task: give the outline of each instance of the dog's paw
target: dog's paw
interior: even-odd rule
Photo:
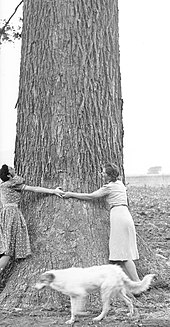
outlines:
[[[65,323],[69,325],[73,325],[75,321],[76,320],[71,319],[65,322]]]
[[[102,320],[104,318],[102,317],[100,315],[94,318],[93,319],[94,322],[97,322]]]

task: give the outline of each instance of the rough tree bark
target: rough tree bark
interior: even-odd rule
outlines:
[[[119,60],[118,13],[118,0],[28,0],[24,1],[21,61],[16,144],[15,157],[15,165],[20,175],[24,175],[27,184],[54,187],[59,185],[65,190],[92,191],[98,188],[101,184],[100,172],[102,164],[106,161],[117,162],[123,175],[123,135],[121,86]],[[89,266],[93,264],[103,264],[108,262],[109,213],[99,201],[91,203],[71,199],[65,200],[52,196],[24,194],[21,207],[28,225],[32,248],[32,257],[22,262],[15,263],[7,284],[0,297],[0,303],[6,307],[10,307],[44,304],[47,300],[61,305],[64,298],[49,290],[42,291],[40,295],[32,288],[40,272],[53,268],[64,268],[72,266]]]

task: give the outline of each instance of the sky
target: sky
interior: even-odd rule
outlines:
[[[161,166],[163,174],[170,173],[170,152],[169,148],[170,132],[169,124],[170,120],[170,99],[169,95],[170,63],[170,40],[169,36],[170,26],[169,11],[170,13],[170,0],[127,0],[119,0],[119,32],[122,97],[124,101],[123,113],[124,135],[124,167],[126,175],[138,175],[146,174],[149,168],[155,166]],[[14,108],[17,100],[19,80],[20,50],[20,42],[16,40],[15,44],[3,44],[0,49],[0,166],[4,163],[13,166],[15,142],[16,122],[16,111]],[[0,0],[0,19],[9,18],[20,1],[18,0]],[[17,24],[21,11],[15,17],[14,22]]]

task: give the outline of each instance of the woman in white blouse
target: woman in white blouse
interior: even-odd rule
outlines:
[[[67,192],[62,196],[65,198],[74,198],[82,200],[91,200],[98,199],[104,197],[110,209],[110,228],[109,251],[109,262],[112,264],[119,264],[127,274],[133,281],[139,281],[139,279],[134,261],[134,260],[139,259],[139,257],[136,240],[136,235],[135,226],[131,215],[128,208],[127,199],[126,189],[123,183],[119,179],[119,172],[118,167],[114,164],[106,164],[103,170],[103,175],[105,183],[102,187],[95,191],[91,193],[85,193]]]

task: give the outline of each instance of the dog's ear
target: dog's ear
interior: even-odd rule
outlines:
[[[45,276],[46,280],[50,283],[54,281],[55,277],[53,273],[47,273],[43,276]]]
[[[50,284],[50,283],[54,281],[55,277],[53,273],[45,273],[41,275],[40,280],[42,282],[46,282]]]

